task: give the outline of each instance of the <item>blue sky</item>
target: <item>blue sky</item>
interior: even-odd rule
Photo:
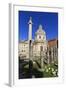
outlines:
[[[32,18],[33,25],[32,30],[32,37],[34,40],[35,34],[35,33],[37,30],[40,24],[43,26],[43,29],[46,33],[47,40],[49,40],[53,39],[58,38],[58,13],[46,12],[39,12],[25,11],[20,11],[18,12],[19,14],[18,13],[19,17],[18,15],[19,23],[19,40],[27,40],[28,38],[28,33],[29,27],[28,26],[28,22],[31,16]]]

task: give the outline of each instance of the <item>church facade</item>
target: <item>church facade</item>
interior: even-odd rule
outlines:
[[[37,31],[36,33],[35,31],[35,38],[33,41],[32,36],[32,20],[31,17],[28,23],[29,27],[29,31],[28,40],[22,41],[19,42],[18,54],[22,61],[23,60],[29,60],[30,56],[30,52],[31,54],[31,58],[33,61],[36,60],[41,60],[42,57],[43,61],[44,62],[48,64],[56,62],[58,62],[58,40],[57,39],[49,40],[49,42],[46,38],[46,33],[44,29],[43,31],[42,25],[39,25]],[[31,53],[30,50],[29,41],[31,41]]]

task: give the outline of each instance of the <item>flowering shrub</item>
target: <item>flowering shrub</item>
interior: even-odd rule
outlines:
[[[51,65],[46,65],[44,69],[44,77],[57,77],[58,75],[58,66],[53,65],[55,64],[49,64]]]

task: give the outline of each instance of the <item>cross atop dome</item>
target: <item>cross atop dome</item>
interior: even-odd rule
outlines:
[[[42,25],[40,23],[39,28],[40,29],[42,29]]]

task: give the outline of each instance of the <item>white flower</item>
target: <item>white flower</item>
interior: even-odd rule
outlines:
[[[46,69],[46,72],[48,72],[48,69]]]
[[[56,72],[54,72],[56,71],[52,72],[54,76],[56,76]]]
[[[50,66],[49,69],[50,71]]]
[[[52,72],[54,72],[54,69],[52,67]]]

